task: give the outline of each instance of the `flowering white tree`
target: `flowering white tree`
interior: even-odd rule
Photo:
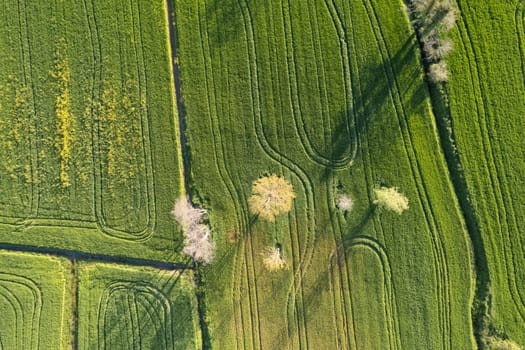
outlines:
[[[201,221],[205,214],[206,214],[206,210],[198,208],[193,207],[189,200],[189,198],[185,196],[181,196],[176,202],[174,208],[171,212],[175,219],[181,226],[185,230],[196,224]]]
[[[348,195],[344,194],[342,194],[337,198],[336,203],[336,207],[341,211],[346,212],[350,212],[352,209],[354,205],[354,201]]]
[[[210,228],[206,225],[202,224],[196,224],[189,229],[185,235],[184,246],[183,253],[191,257],[195,261],[200,261],[204,263],[209,263],[213,260],[215,251],[215,243],[211,239],[211,232]]]
[[[195,261],[206,263],[213,261],[215,250],[215,244],[211,236],[211,230],[208,225],[200,223],[206,213],[206,210],[193,207],[188,197],[182,196],[176,202],[174,208],[171,213],[182,228],[184,236],[184,244],[183,253],[190,257]]]

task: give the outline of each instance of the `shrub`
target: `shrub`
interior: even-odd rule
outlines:
[[[292,202],[295,197],[295,194],[292,185],[283,178],[273,174],[254,181],[252,188],[252,195],[248,200],[248,204],[251,212],[269,221],[273,222],[278,214],[287,212],[291,210]]]
[[[281,270],[287,267],[287,263],[283,258],[280,249],[275,247],[266,247],[261,254],[263,257],[263,264],[266,269],[271,272]]]
[[[524,349],[514,342],[508,339],[491,339],[488,344],[490,350],[522,350]]]
[[[382,187],[374,189],[376,199],[373,204],[383,207],[396,213],[401,214],[409,208],[409,202],[406,196],[399,192],[398,188],[394,187]]]
[[[353,200],[347,195],[343,194],[338,197],[338,198],[336,202],[336,207],[340,210],[345,212],[349,212],[353,209],[354,204]]]
[[[432,81],[438,83],[442,82],[446,82],[448,79],[448,70],[445,62],[444,61],[440,61],[440,62],[430,65],[429,70],[429,76]]]

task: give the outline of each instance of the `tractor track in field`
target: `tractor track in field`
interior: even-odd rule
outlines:
[[[291,257],[294,262],[294,272],[292,282],[289,289],[287,299],[287,323],[288,336],[293,340],[293,332],[291,323],[295,323],[298,339],[298,348],[308,348],[309,339],[305,315],[305,308],[303,290],[303,279],[310,266],[314,252],[316,241],[315,226],[315,204],[313,192],[314,187],[311,178],[306,174],[305,170],[290,158],[278,150],[276,146],[272,145],[264,128],[263,98],[259,79],[258,50],[260,50],[256,44],[256,33],[253,22],[253,14],[248,2],[238,0],[242,15],[247,45],[246,46],[248,61],[248,65],[250,69],[251,99],[253,108],[254,122],[257,141],[268,157],[288,170],[300,182],[306,197],[306,214],[308,223],[307,234],[303,242],[298,236],[293,241],[297,242],[297,247],[291,251],[299,252],[299,261],[295,256]],[[282,15],[286,16],[284,1],[282,7]],[[302,247],[299,246],[302,241]]]
[[[235,182],[242,183],[238,175],[229,170],[233,168],[229,163],[227,155],[231,152],[223,138],[227,139],[222,133],[219,115],[221,107],[218,101],[217,96],[220,92],[216,83],[217,78],[221,73],[223,58],[219,54],[214,61],[210,61],[205,67],[205,83],[207,94],[207,101],[209,121],[214,142],[214,150],[216,167],[222,182],[227,189],[233,204],[235,213],[237,226],[236,231],[247,234],[242,238],[242,243],[236,245],[232,273],[232,287],[231,292],[233,303],[233,314],[238,348],[247,348],[247,343],[251,343],[252,348],[256,348],[256,342],[262,343],[258,313],[258,302],[252,302],[258,299],[257,290],[250,285],[256,285],[253,257],[253,248],[252,239],[250,233],[249,216],[244,193],[236,190]],[[210,35],[209,21],[199,20],[199,34],[201,38],[202,59],[206,61],[211,57],[212,45]],[[205,2],[202,1],[199,7],[199,19],[206,18],[203,14],[208,12]],[[243,302],[243,298],[248,301],[247,306]],[[251,332],[245,332],[246,328],[251,328]],[[214,28],[220,34],[220,28]],[[248,250],[252,254],[247,254]],[[246,284],[246,294],[244,288]]]
[[[155,327],[165,348],[169,348],[175,338],[172,325],[173,321],[172,316],[173,312],[169,298],[165,293],[149,283],[143,282],[133,282],[115,280],[105,288],[99,302],[98,315],[98,343],[104,349],[108,348],[110,336],[106,330],[116,327],[121,327],[123,322],[128,335],[123,339],[127,344],[129,349],[140,349],[136,346],[142,343],[141,324],[145,320],[141,318],[138,311],[139,305],[142,306],[150,321],[157,320],[163,320],[167,325],[160,330]],[[111,323],[107,325],[105,320],[112,320],[109,316],[116,310],[128,310],[124,321],[119,319],[119,324],[112,327]],[[115,308],[110,307],[114,304]]]
[[[11,306],[12,310],[15,315],[14,336],[18,348],[39,349],[39,340],[41,327],[42,301],[42,291],[36,283],[30,278],[8,273],[0,273],[0,294],[7,302]],[[32,295],[34,301],[32,305],[28,305],[22,301],[19,297],[9,286],[13,286],[22,287]],[[29,331],[23,328],[27,319],[30,326]],[[27,342],[25,341],[26,331],[29,335]],[[30,310],[26,310],[26,306],[30,306]]]

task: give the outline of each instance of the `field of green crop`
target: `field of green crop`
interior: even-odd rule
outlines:
[[[71,307],[73,296],[71,292],[71,265],[67,259],[60,258],[39,256],[32,254],[12,252],[1,250],[0,255],[0,348],[5,349],[62,349],[71,348],[72,322],[71,324],[72,311]]]
[[[184,102],[188,146],[191,151],[191,185],[195,201],[210,209],[210,219],[220,244],[216,262],[205,269],[204,279],[211,345],[216,349],[466,349],[475,346],[470,311],[474,290],[470,249],[467,235],[440,148],[415,35],[400,1],[346,1],[334,0],[282,1],[226,0],[178,0],[175,5],[182,97]],[[293,184],[297,197],[291,212],[270,223],[251,215],[247,203],[253,180],[270,173],[280,174]],[[373,205],[373,189],[378,185],[396,186],[409,198],[410,208],[400,216]],[[263,267],[261,254],[267,246],[279,246],[289,268],[279,272],[268,272]],[[350,214],[335,210],[335,201],[344,193],[356,201]]]
[[[457,2],[461,13],[455,38],[456,50],[450,60],[451,78],[447,88],[454,133],[456,137],[458,150],[480,234],[478,239],[484,249],[478,253],[486,260],[481,273],[486,281],[481,288],[491,294],[488,303],[486,326],[491,336],[508,337],[525,346],[525,295],[522,291],[525,287],[525,239],[523,225],[525,214],[524,198],[525,194],[523,171],[525,167],[525,148],[522,133],[525,111],[523,97],[525,90],[525,5],[522,1],[488,2],[462,0]]]
[[[201,349],[196,301],[191,272],[177,271],[163,271],[150,268],[142,268],[84,262],[80,262],[78,268],[79,287],[78,294],[78,347],[82,349]]]
[[[525,344],[525,249],[525,199],[523,123],[525,119],[525,1],[431,0],[58,0],[42,1],[4,0],[0,14],[0,334],[0,349],[305,349],[396,350],[517,349]],[[281,196],[284,214],[264,213]],[[279,185],[268,199],[263,196],[271,182]],[[434,63],[440,60],[449,67],[436,74]],[[207,265],[191,260],[209,260],[215,252],[215,260]]]
[[[180,237],[169,216],[172,204],[182,191],[180,140],[175,102],[166,16],[165,2],[160,0],[144,2],[136,1],[19,1],[3,1],[0,17],[0,191],[0,240],[4,243],[81,251],[91,253],[126,256],[154,260],[174,261],[178,259],[176,252]]]

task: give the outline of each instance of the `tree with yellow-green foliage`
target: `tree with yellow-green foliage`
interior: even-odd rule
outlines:
[[[263,265],[268,271],[272,272],[285,269],[288,266],[282,255],[280,248],[274,247],[268,247],[261,253],[263,260]]]
[[[291,210],[292,202],[296,196],[292,185],[283,178],[274,174],[257,179],[252,186],[252,195],[248,200],[248,204],[251,212],[256,215],[271,222],[275,221],[276,216],[281,213],[285,213]]]
[[[374,204],[385,208],[389,210],[393,211],[398,214],[402,214],[406,210],[409,208],[409,200],[404,194],[400,193],[398,187],[383,187],[378,188],[374,189],[374,193],[376,197]]]

